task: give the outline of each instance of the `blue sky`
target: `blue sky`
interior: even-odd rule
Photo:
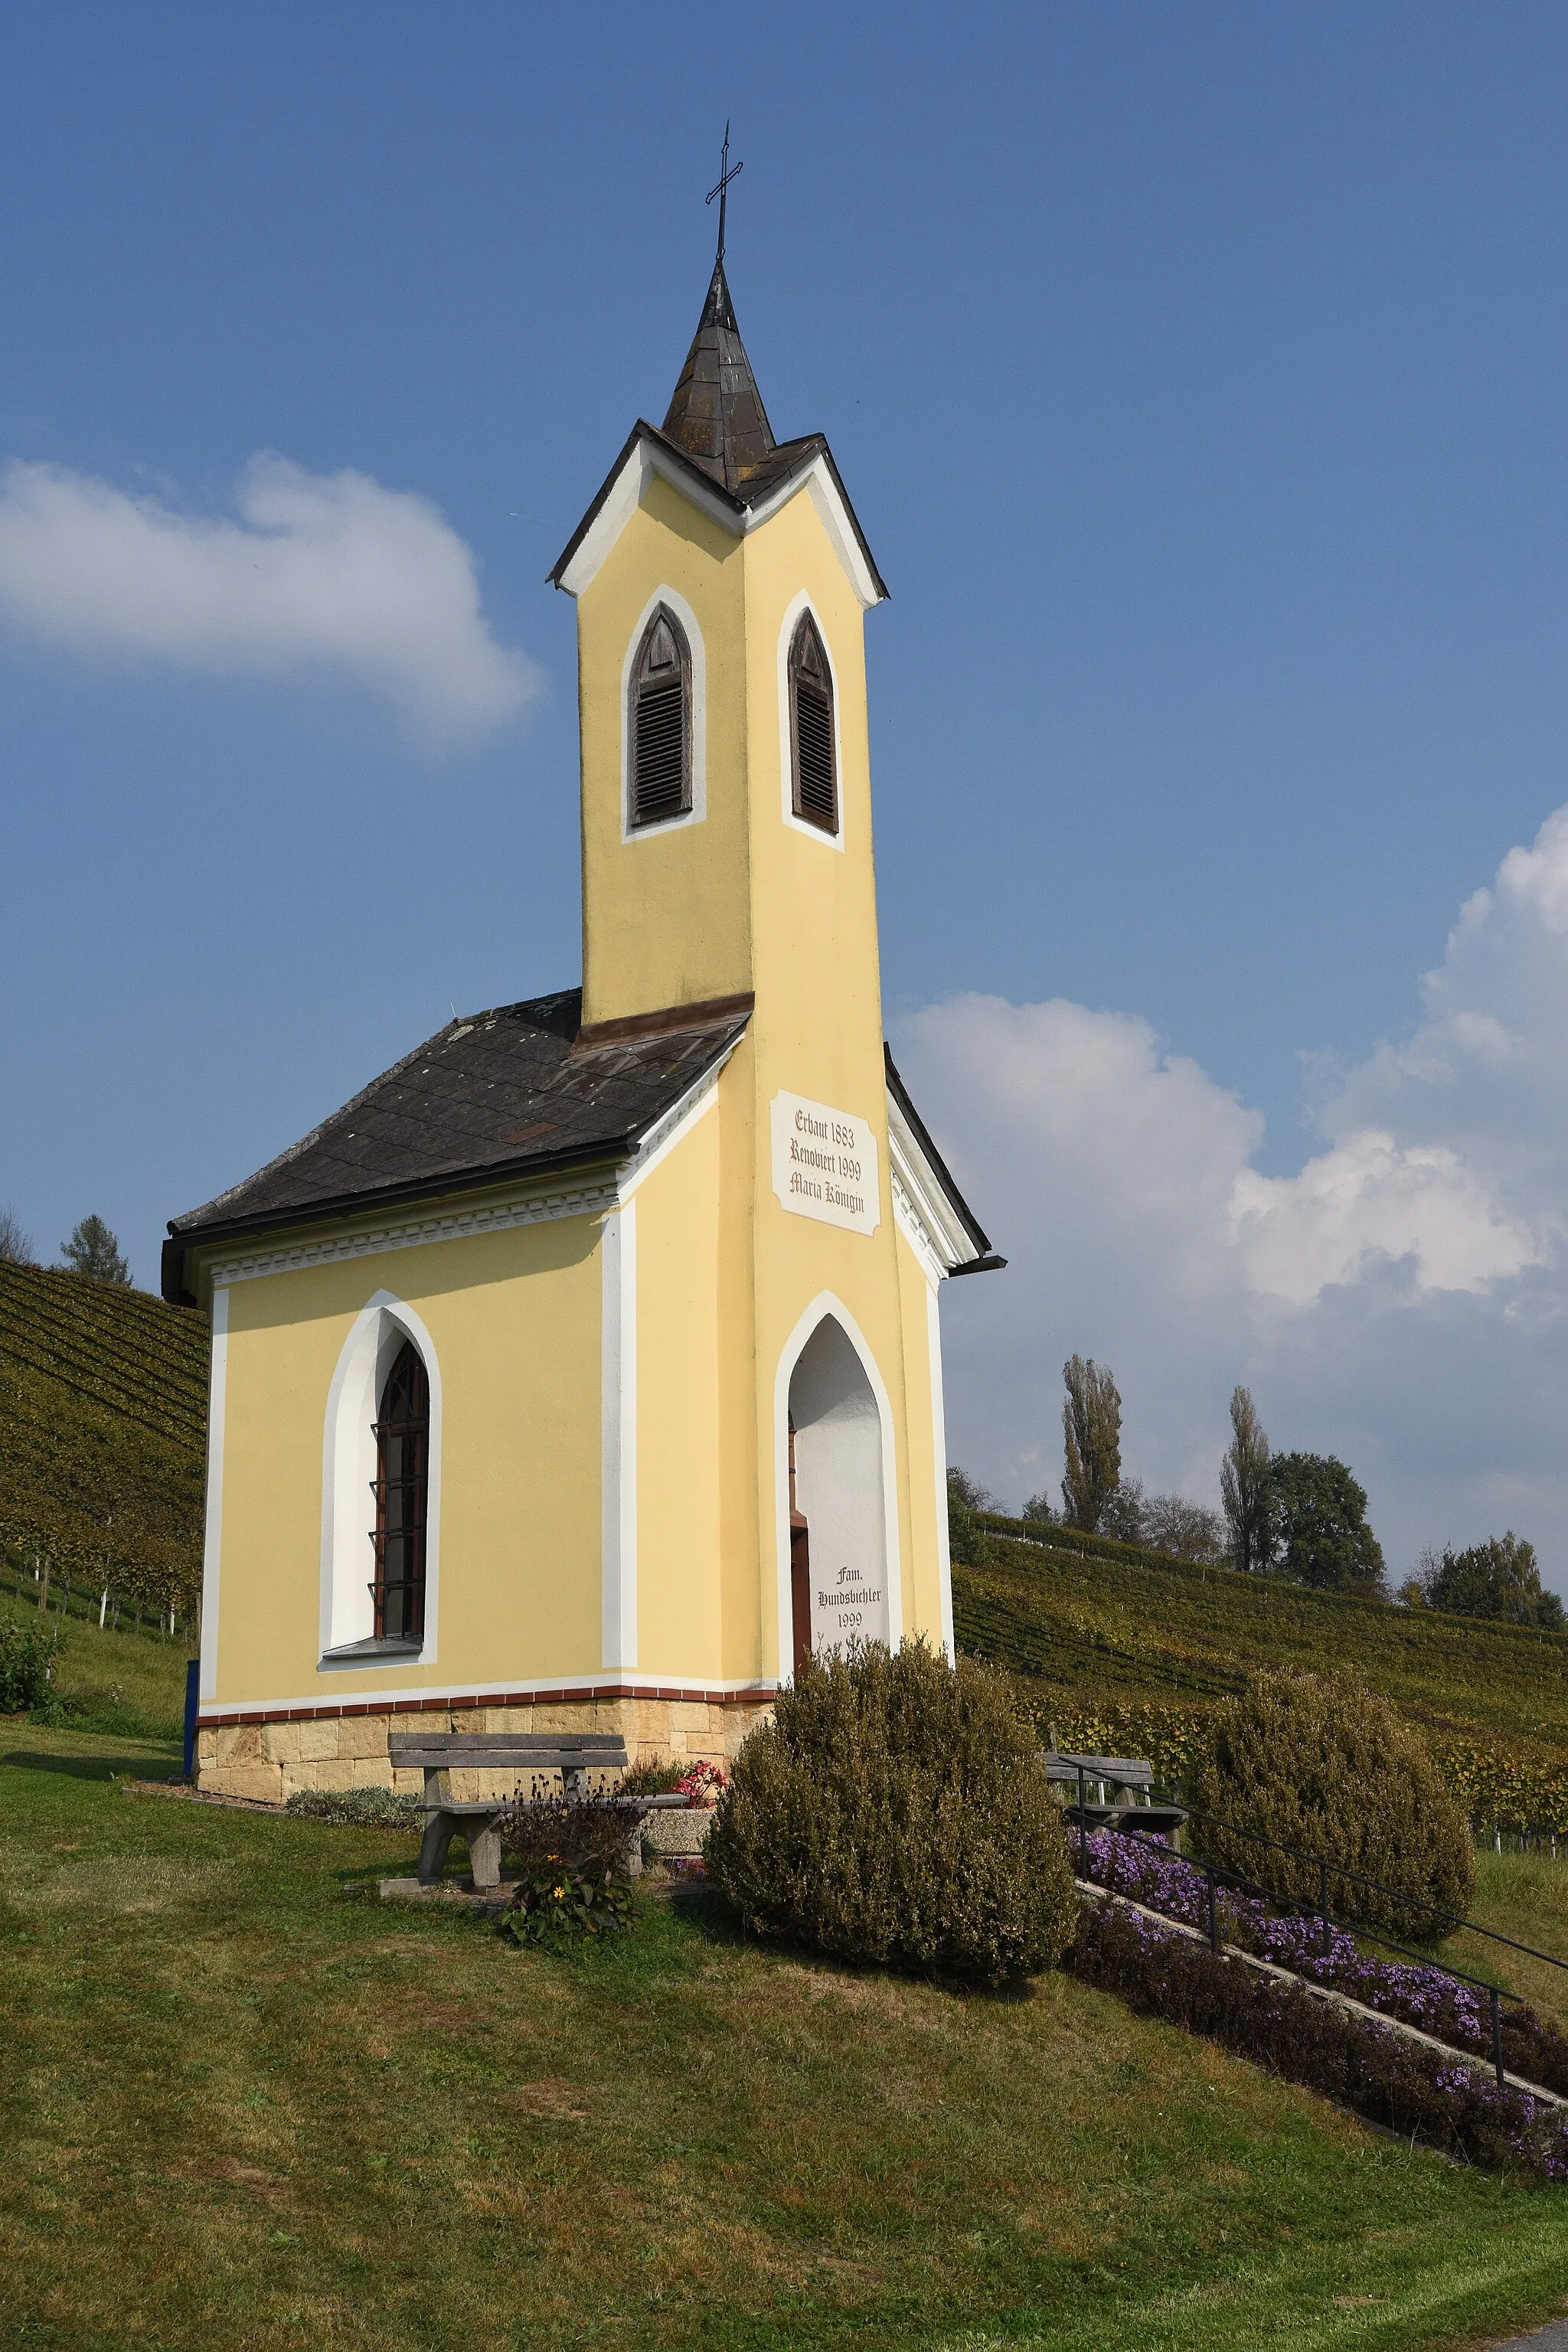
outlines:
[[[894,597],[868,624],[885,993],[900,1046],[1015,1271],[950,1303],[953,1448],[1014,1497],[1054,1474],[1057,1380],[1070,1349],[1110,1355],[1129,1400],[1129,1466],[1206,1494],[1233,1378],[1252,1378],[1277,1443],[1333,1445],[1366,1476],[1394,1559],[1510,1517],[1568,1566],[1568,1495],[1555,1464],[1568,1388],[1555,1229],[1568,1138],[1549,1117],[1561,1032],[1544,1016],[1484,1102],[1428,1066],[1511,1003],[1555,1006],[1553,835],[1457,975],[1445,944],[1463,906],[1568,798],[1563,774],[1568,16],[1552,7],[822,9],[685,22],[679,41],[648,11],[279,5],[265,9],[14,5],[0,31],[0,1189],[47,1257],[86,1210],[106,1214],[151,1286],[163,1220],[248,1172],[449,1014],[574,982],[578,971],[573,614],[543,578],[637,415],[661,415],[702,299],[714,223],[703,205],[726,114],[746,169],[731,205],[731,285],[775,428],[827,432]],[[376,643],[334,638],[310,567],[384,558],[418,579]],[[1107,1136],[1145,1181],[1089,1230],[1075,1183]],[[196,564],[160,602],[137,585],[153,542]],[[299,551],[287,578],[247,565],[258,532]],[[1479,1429],[1465,1395],[1480,1363],[1504,1400]],[[1020,1053],[1035,1077],[1036,1125],[1009,1125]],[[1206,1215],[1217,1256],[1172,1273]]]

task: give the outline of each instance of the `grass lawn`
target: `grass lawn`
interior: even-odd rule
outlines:
[[[0,1591],[0,1623],[13,1621],[31,1629],[43,1624],[59,1636],[55,1685],[62,1696],[78,1700],[92,1720],[111,1731],[144,1731],[176,1736],[183,1718],[187,1648],[183,1642],[163,1642],[154,1635],[112,1631],[77,1618],[40,1612],[33,1601]]]
[[[1477,1893],[1469,1913],[1479,1923],[1568,1963],[1568,1853],[1560,1861],[1536,1854],[1498,1853],[1483,1849],[1477,1853]],[[1440,1956],[1453,1964],[1500,1984],[1528,1999],[1542,2015],[1568,2032],[1568,1973],[1489,1945],[1479,1938],[1458,1936],[1446,1942]]]
[[[636,1940],[579,1964],[521,1954],[468,1918],[365,1900],[376,1876],[411,1865],[410,1840],[123,1793],[110,1772],[175,1769],[172,1750],[18,1724],[0,1732],[1,2343],[98,2352],[188,2347],[1049,2347],[1052,2352],[1307,2352],[1312,2347],[1446,2347],[1488,2341],[1568,2305],[1568,2192],[1520,2189],[1377,2137],[1323,2105],[1058,1977],[1022,2000],[979,2000],[737,1944],[718,1920],[653,1902]]]

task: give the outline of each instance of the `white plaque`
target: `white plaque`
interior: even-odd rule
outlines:
[[[884,1574],[855,1565],[821,1566],[812,1559],[811,1630],[814,1649],[841,1650],[853,1642],[889,1643],[889,1616]]]
[[[785,1210],[862,1234],[872,1234],[879,1222],[879,1189],[877,1142],[868,1122],[852,1114],[781,1090],[772,1103],[773,1187]]]

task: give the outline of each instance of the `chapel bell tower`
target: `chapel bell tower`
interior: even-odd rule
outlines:
[[[858,1043],[856,1078],[870,1089],[881,1054],[862,616],[887,593],[822,435],[777,442],[737,327],[721,244],[699,323],[661,427],[640,421],[552,577],[579,604],[584,1029],[750,996],[760,1022]]]

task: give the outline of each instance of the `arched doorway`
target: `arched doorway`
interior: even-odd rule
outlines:
[[[829,1313],[816,1325],[795,1362],[788,1389],[792,1631],[795,1665],[809,1650],[839,1648],[852,1640],[889,1642],[890,1633],[882,1422],[879,1404],[859,1354],[840,1323]]]

